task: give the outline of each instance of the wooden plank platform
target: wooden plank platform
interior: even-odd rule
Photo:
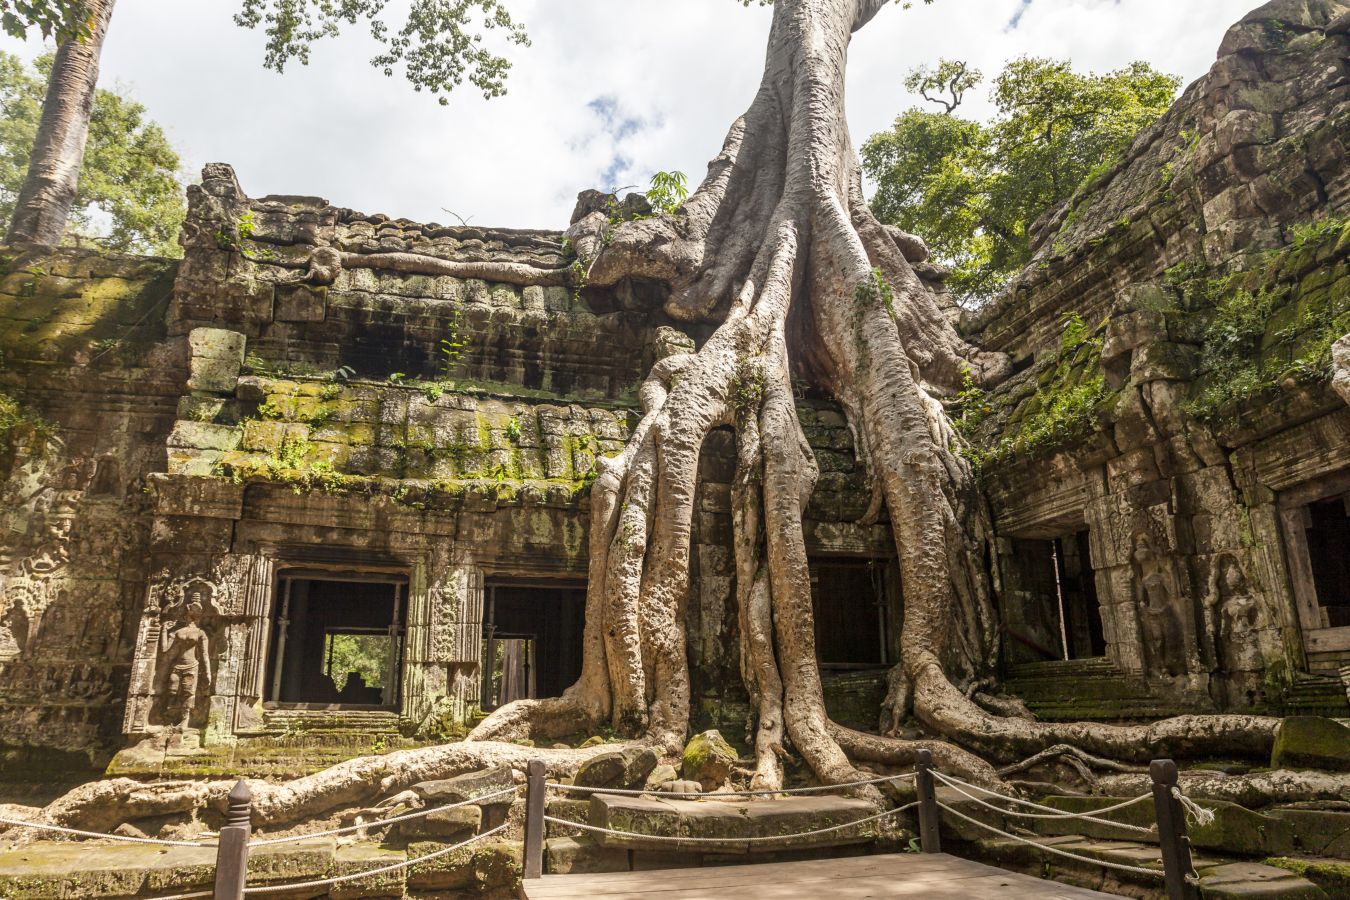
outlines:
[[[1115,896],[1010,872],[946,854],[891,854],[811,861],[594,874],[552,875],[524,882],[524,896],[530,900],[551,900],[555,898],[596,898],[600,900],[675,900],[727,900],[774,900],[825,897],[835,900],[900,897],[955,898],[962,900],[1088,900]]]

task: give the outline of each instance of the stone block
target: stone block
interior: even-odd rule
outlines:
[[[190,352],[188,390],[210,393],[233,394],[236,388],[244,358],[246,338],[243,334],[225,329],[197,328],[189,332],[189,346]]]
[[[499,766],[489,769],[468,773],[449,779],[419,783],[411,788],[429,805],[441,805],[485,798],[505,790],[513,792],[477,804],[483,811],[482,829],[491,829],[504,822],[510,806],[517,798],[513,770],[507,766]]]
[[[633,747],[597,755],[585,763],[577,773],[574,782],[577,786],[630,789],[638,789],[644,786],[647,778],[660,762],[659,756],[650,748]]]
[[[234,426],[179,420],[175,423],[167,442],[168,447],[223,451],[230,451],[240,447],[242,438],[241,431]]]
[[[550,874],[572,874],[629,871],[629,851],[623,848],[602,845],[583,837],[556,837],[545,841],[545,871]]]
[[[478,833],[482,820],[482,810],[476,804],[445,809],[436,810],[424,816],[404,821],[398,824],[399,834],[406,839],[437,839],[452,843],[469,838]]]
[[[339,883],[330,887],[328,897],[332,900],[354,900],[358,898],[402,898],[406,892],[406,868]],[[343,876],[379,868],[404,861],[407,857],[407,852],[366,843],[358,843],[338,848],[332,871],[332,876]]]
[[[1297,716],[1283,719],[1277,729],[1271,765],[1276,768],[1308,768],[1350,771],[1350,728],[1334,720],[1311,716]]]
[[[301,286],[277,287],[274,315],[275,321],[301,323],[325,321],[327,305],[327,289]]]
[[[280,882],[321,879],[329,876],[336,856],[336,842],[333,836],[254,848],[250,852],[248,862],[248,879],[250,884],[272,884]]]
[[[682,756],[682,773],[684,778],[700,782],[706,791],[712,791],[725,783],[738,757],[737,753],[716,730],[709,730],[692,738],[686,746]]]

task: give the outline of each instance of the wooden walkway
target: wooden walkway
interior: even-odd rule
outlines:
[[[596,874],[550,875],[523,883],[527,900],[562,898],[681,900],[773,900],[827,897],[831,900],[902,897],[955,898],[962,900],[1099,900],[1116,896],[1014,873],[945,854],[912,854],[880,855],[796,862]]]

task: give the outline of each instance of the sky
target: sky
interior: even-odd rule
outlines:
[[[653,171],[680,170],[697,184],[733,121],[749,104],[761,75],[770,11],[727,0],[510,0],[509,6],[530,32],[533,46],[508,48],[514,63],[506,96],[488,101],[469,84],[452,93],[448,107],[368,65],[377,48],[358,28],[314,47],[309,67],[293,65],[280,75],[262,68],[263,36],[232,23],[240,0],[118,0],[103,56],[101,84],[126,89],[164,126],[191,176],[206,162],[232,163],[247,194],[319,195],[340,206],[422,221],[539,228],[565,228],[579,190],[646,185]],[[1031,55],[1070,59],[1079,71],[1107,71],[1141,58],[1189,83],[1209,69],[1225,29],[1259,0],[941,0],[932,6],[889,7],[855,37],[850,53],[847,105],[854,143],[887,126],[899,112],[922,101],[907,94],[902,83],[908,70],[943,57],[965,59],[991,77],[1013,58]],[[41,42],[5,38],[0,47],[30,58],[42,51]],[[982,87],[961,109],[979,119],[992,112]]]

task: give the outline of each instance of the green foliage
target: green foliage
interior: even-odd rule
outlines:
[[[686,175],[678,170],[669,172],[657,172],[653,175],[646,196],[648,201],[656,212],[673,215],[687,198],[689,192]]]
[[[84,40],[90,35],[92,16],[87,4],[78,0],[6,0],[0,7],[0,26],[9,36],[22,40],[27,37],[30,29],[35,29],[45,38],[54,38],[58,43],[71,39]]]
[[[1043,457],[1087,438],[1096,430],[1115,395],[1107,390],[1100,363],[1105,323],[1095,328],[1088,327],[1076,313],[1065,318],[1060,347],[1053,368],[1043,373],[1036,393],[1002,439],[986,454],[971,448],[966,454],[979,466],[1019,459]]]
[[[968,367],[963,370],[962,386],[954,400],[951,411],[952,422],[958,433],[967,440],[975,439],[979,428],[994,410],[988,392],[976,384]]]
[[[1316,221],[1295,225],[1290,228],[1290,236],[1292,240],[1292,249],[1299,250],[1338,237],[1350,222],[1350,219],[1342,219],[1335,217],[1327,217]]]
[[[455,364],[462,356],[467,343],[461,329],[461,320],[459,310],[454,309],[449,324],[449,337],[442,339],[439,343],[439,356],[440,362],[439,375],[443,378],[448,378]]]
[[[983,75],[979,70],[971,68],[965,61],[944,59],[940,60],[936,68],[921,66],[911,71],[905,81],[906,89],[921,96],[929,102],[942,105],[947,113],[952,113],[962,102],[966,93],[983,81]]]
[[[214,234],[214,238],[218,247],[223,250],[241,250],[245,242],[251,239],[256,227],[255,219],[251,210],[246,210],[239,218],[225,227],[218,228]]]
[[[266,36],[264,66],[281,73],[292,59],[306,66],[313,43],[339,34],[344,27],[366,22],[369,34],[383,49],[369,62],[390,77],[399,66],[416,91],[428,90],[445,106],[448,94],[466,78],[488,98],[502,96],[511,63],[485,46],[484,37],[487,32],[500,32],[508,44],[528,45],[530,41],[524,27],[515,21],[502,0],[415,0],[393,7],[406,15],[401,24],[390,23],[388,0],[243,0],[234,22],[244,28],[261,28]]]
[[[899,115],[891,129],[871,136],[862,148],[865,172],[878,186],[871,206],[879,219],[924,237],[938,260],[954,268],[952,286],[959,295],[974,301],[988,296],[1030,259],[1030,228],[1036,220],[1068,199],[1079,185],[1114,162],[1139,130],[1156,120],[1170,105],[1180,81],[1142,62],[1102,75],[1075,73],[1067,62],[1023,57],[1010,63],[993,83],[992,98],[998,111],[992,122],[979,123],[953,114],[965,93],[978,83],[979,73],[946,59],[934,70],[919,69],[909,77],[911,88],[931,95],[948,110],[939,114],[914,107]]]
[[[760,409],[766,389],[766,379],[762,362],[757,358],[743,359],[738,365],[732,387],[732,403],[737,412],[741,414],[754,414]]]
[[[121,91],[98,89],[95,94],[88,141],[67,236],[74,241],[91,239],[113,250],[181,256],[176,240],[186,210],[181,181],[181,162],[160,126],[148,117],[146,108]],[[0,217],[8,222],[24,180],[41,115],[53,56],[41,56],[29,70],[17,56],[0,52]]]
[[[1198,383],[1185,408],[1189,414],[1211,425],[1234,425],[1235,416],[1261,398],[1285,388],[1330,380],[1332,372],[1331,344],[1350,331],[1350,292],[1346,288],[1345,263],[1322,262],[1346,233],[1346,224],[1331,219],[1292,229],[1290,246],[1267,259],[1261,268],[1221,278],[1208,278],[1203,266],[1168,270],[1192,309],[1212,309],[1202,337]]]
[[[43,439],[51,434],[51,426],[37,414],[28,409],[15,398],[7,393],[0,391],[0,450],[13,434],[22,431],[28,431]]]
[[[861,306],[866,307],[880,301],[892,318],[896,315],[893,289],[879,268],[874,267],[871,271],[869,279],[859,283],[855,290],[855,300]]]
[[[519,417],[513,417],[507,422],[506,432],[508,439],[514,442],[518,442],[521,436],[522,430],[522,426]]]
[[[367,687],[383,687],[389,662],[390,645],[389,636],[380,634],[329,634],[326,639],[325,656],[325,670],[340,692],[346,686],[350,673],[359,673]]]

